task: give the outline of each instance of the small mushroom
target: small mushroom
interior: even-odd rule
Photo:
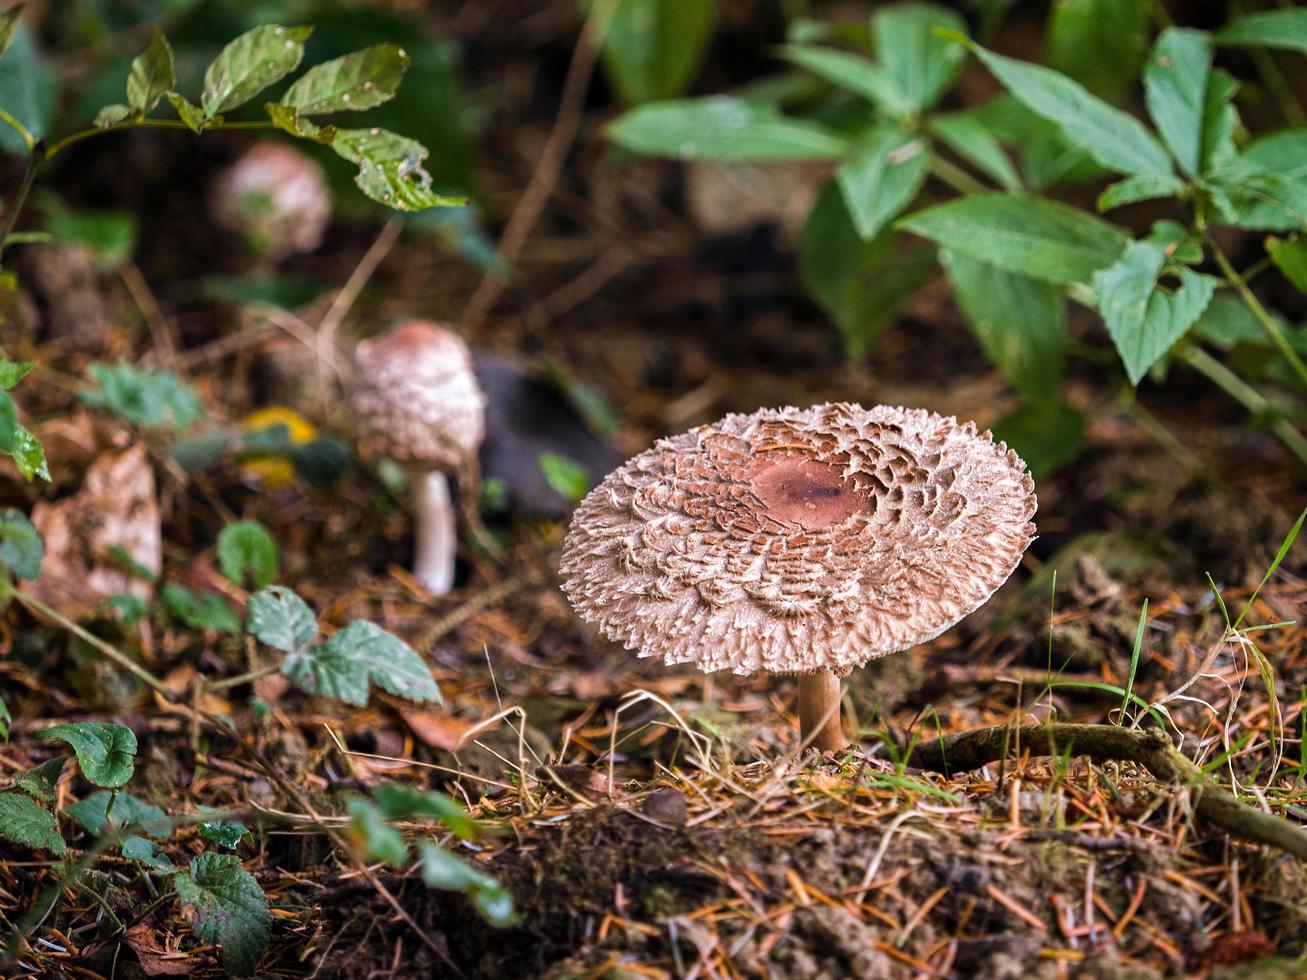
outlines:
[[[485,399],[473,373],[470,353],[462,340],[447,328],[426,321],[414,320],[403,323],[386,334],[359,343],[356,352],[357,369],[352,402],[364,451],[391,458],[407,466],[415,496],[417,539],[413,572],[418,581],[434,595],[444,594],[452,588],[456,545],[455,520],[447,476],[473,459],[484,436]]]
[[[563,548],[561,585],[578,614],[642,657],[661,656],[668,664],[691,663],[702,669],[799,674],[799,714],[803,741],[827,752],[848,744],[839,720],[840,677],[869,661],[930,640],[983,604],[1014,570],[1034,534],[1034,485],[1018,455],[971,424],[920,410],[839,403],[736,414],[659,442],[609,475],[577,508]]]
[[[330,218],[331,204],[330,194],[322,168],[312,158],[281,142],[263,142],[249,149],[218,178],[211,200],[211,209],[215,222],[247,239],[262,257],[275,261],[292,254],[312,251],[320,245]]]

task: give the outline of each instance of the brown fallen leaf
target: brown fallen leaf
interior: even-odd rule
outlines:
[[[612,786],[606,773],[583,764],[561,764],[550,766],[539,766],[535,772],[543,784],[556,786],[559,784],[588,799],[595,800],[612,794]]]
[[[682,827],[688,823],[688,803],[684,793],[674,788],[663,788],[652,793],[642,801],[639,807],[641,814],[658,823],[671,826]]]
[[[149,976],[178,976],[191,974],[200,964],[192,958],[190,953],[180,950],[169,950],[160,945],[154,931],[148,924],[139,923],[124,931],[123,940],[135,953],[143,972]]]
[[[471,723],[440,712],[398,707],[399,714],[417,738],[428,746],[448,751],[454,751],[462,747],[462,737],[475,726]]]

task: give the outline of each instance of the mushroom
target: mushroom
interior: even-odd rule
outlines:
[[[702,670],[799,674],[799,711],[802,741],[828,752],[848,744],[839,719],[840,682],[854,667],[929,640],[983,604],[1014,570],[1034,535],[1035,489],[1020,457],[974,425],[920,410],[840,403],[735,414],[656,443],[608,476],[576,509],[560,563],[561,585],[575,610],[607,636],[646,657],[661,656],[667,664],[692,663]]]
[[[330,218],[331,200],[324,172],[314,160],[283,142],[263,142],[249,149],[218,178],[211,201],[212,217],[220,225],[245,237],[262,257],[275,261],[295,253],[314,251],[320,244]]]
[[[407,466],[415,497],[417,536],[413,572],[418,581],[434,595],[444,594],[452,588],[456,545],[455,516],[446,474],[458,470],[473,459],[484,436],[485,399],[472,371],[471,355],[463,341],[447,328],[427,321],[413,320],[401,324],[384,335],[361,342],[356,349],[356,378],[351,401],[359,424],[359,434],[366,451],[392,458]]]

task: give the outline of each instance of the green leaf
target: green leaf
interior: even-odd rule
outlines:
[[[111,789],[125,785],[132,777],[137,744],[136,736],[130,729],[118,724],[98,722],[76,722],[53,726],[38,733],[41,738],[63,741],[73,748],[83,775],[95,785]]]
[[[918,112],[929,108],[959,75],[966,56],[964,45],[937,32],[941,30],[966,35],[966,23],[958,13],[933,3],[897,3],[879,9],[872,15],[871,24],[874,52],[908,105]]]
[[[289,653],[299,651],[311,643],[318,633],[315,615],[305,602],[289,588],[272,585],[251,596],[247,610],[246,630],[267,646]]]
[[[373,788],[372,793],[374,801],[382,813],[390,820],[400,820],[417,816],[433,817],[439,820],[458,836],[465,839],[475,839],[481,835],[480,827],[457,801],[442,793],[419,790],[407,785],[398,783],[383,783]]]
[[[425,661],[403,641],[370,622],[356,621],[313,648],[296,650],[282,662],[281,671],[305,691],[362,706],[367,703],[369,682],[392,694],[417,702],[441,702],[440,692]]]
[[[1278,48],[1307,52],[1307,8],[1288,8],[1244,15],[1235,19],[1215,36],[1218,44],[1230,46],[1254,46]]]
[[[550,452],[540,453],[538,463],[547,484],[565,500],[574,503],[579,502],[586,494],[590,488],[591,482],[589,474],[584,466],[564,456]]]
[[[95,838],[101,837],[112,828],[134,830],[151,837],[166,838],[172,833],[172,823],[164,811],[125,792],[112,793],[106,790],[99,790],[83,800],[65,807],[65,813]]]
[[[196,856],[185,871],[179,873],[174,880],[178,896],[196,910],[192,930],[202,941],[220,946],[223,967],[235,976],[248,976],[254,972],[260,954],[268,944],[271,932],[271,918],[266,897],[255,878],[243,868],[241,860],[234,855],[205,852]]]
[[[1160,35],[1149,58],[1144,75],[1145,96],[1150,116],[1174,157],[1185,172],[1196,176],[1202,169],[1203,125],[1212,55],[1211,36],[1204,31],[1168,27]]]
[[[24,514],[10,507],[0,511],[0,559],[12,574],[20,579],[33,580],[38,577],[45,554],[44,542],[36,528]]]
[[[105,607],[116,612],[120,622],[124,627],[129,629],[134,627],[149,614],[150,605],[146,600],[138,596],[124,593],[108,597],[104,602]]]
[[[1289,212],[1275,202],[1253,199],[1247,203],[1238,223],[1243,227],[1264,228],[1282,231],[1302,227],[1297,213],[1303,209],[1296,205],[1307,201],[1307,127],[1285,130],[1257,139],[1246,148],[1239,159],[1242,164],[1258,168],[1259,172],[1278,175],[1283,184],[1279,194],[1295,205]],[[1237,188],[1239,181],[1237,170],[1232,179]]]
[[[865,240],[873,238],[914,199],[925,179],[929,165],[929,152],[923,140],[889,125],[874,127],[838,170],[836,177],[860,236]]]
[[[859,55],[834,48],[813,45],[791,44],[779,48],[778,53],[794,64],[839,87],[860,95],[894,116],[910,116],[914,108],[882,67]]]
[[[713,96],[704,98],[667,101],[639,107],[621,116],[607,128],[607,136],[619,145],[638,153],[684,159],[753,160],[780,159],[835,159],[843,156],[849,148],[844,139],[814,124],[784,117],[774,107],[728,96]]]
[[[9,738],[9,727],[12,723],[12,717],[3,697],[0,697],[0,741],[7,742]]]
[[[1004,378],[1023,394],[1033,399],[1050,398],[1056,394],[1061,380],[1067,338],[1065,300],[1061,290],[1055,285],[991,265],[974,258],[945,251],[941,257],[960,308],[986,353]]]
[[[113,210],[87,210],[70,208],[55,194],[42,194],[40,202],[46,217],[46,228],[56,240],[77,244],[91,251],[101,269],[107,272],[115,272],[130,260],[135,250],[137,237],[137,222],[132,212]]]
[[[54,799],[56,792],[56,786],[61,774],[66,760],[66,756],[56,756],[33,769],[14,775],[14,782],[21,789],[36,798],[48,802]]]
[[[418,846],[420,869],[424,883],[431,888],[466,893],[480,913],[490,924],[501,927],[514,925],[519,920],[511,895],[496,881],[484,872],[461,860],[432,840],[423,840]]]
[[[1225,70],[1217,68],[1210,75],[1205,96],[1201,156],[1201,167],[1204,172],[1232,163],[1237,157],[1235,134],[1239,126],[1239,115],[1232,102],[1241,84]]]
[[[1036,480],[1043,480],[1075,459],[1079,452],[1085,421],[1082,413],[1070,405],[1057,401],[1026,403],[999,419],[992,428],[994,438],[1005,442],[1018,453],[1025,462]]]
[[[26,5],[25,3],[18,3],[0,14],[0,58],[7,52],[12,42],[15,29]]]
[[[0,105],[30,132],[32,137],[39,140],[47,135],[54,119],[58,90],[58,79],[53,69],[40,53],[27,24],[20,21],[12,30],[10,47],[0,62]],[[27,155],[28,147],[17,131],[0,122],[0,148],[15,154]]]
[[[137,561],[125,547],[119,544],[113,544],[104,549],[105,554],[114,564],[131,576],[145,582],[153,583],[157,582],[159,576],[154,571]]]
[[[266,103],[265,108],[273,124],[288,134],[299,138],[330,145],[338,133],[338,129],[334,125],[320,126],[299,114],[295,109],[278,103]]]
[[[1172,270],[1181,284],[1172,294],[1159,284],[1167,261],[1167,252],[1163,244],[1147,240],[1130,242],[1121,258],[1112,266],[1095,274],[1093,281],[1098,306],[1132,383],[1137,385],[1150,368],[1190,329],[1211,301],[1216,280],[1180,266]]]
[[[240,842],[250,832],[241,820],[223,819],[216,819],[211,821],[204,821],[198,825],[199,834],[206,840],[222,848],[235,850]],[[214,809],[215,816],[220,816],[223,811]],[[209,808],[200,807],[201,811],[209,812]]]
[[[1201,187],[1208,192],[1220,221],[1241,227],[1285,231],[1307,229],[1307,183],[1292,168],[1287,172],[1269,169],[1251,160],[1246,153],[1233,164],[1211,172],[1204,176]]]
[[[1134,82],[1147,46],[1149,31],[1148,6],[1138,0],[1054,0],[1048,24],[1047,57],[1049,66],[1081,83],[1093,93],[1110,102],[1118,102]]]
[[[402,866],[408,858],[408,848],[401,834],[388,821],[380,809],[370,802],[358,796],[352,796],[346,799],[346,811],[349,816],[348,828],[350,835],[361,847],[364,860],[368,862],[381,862],[392,867]]]
[[[66,845],[58,831],[56,819],[51,812],[41,807],[30,797],[17,793],[0,793],[0,837],[28,848],[47,851],[60,856],[66,851]]]
[[[1038,115],[1057,125],[1068,142],[1084,150],[1104,167],[1129,175],[1168,174],[1172,169],[1167,152],[1138,120],[1098,99],[1077,83],[1055,71],[999,55],[975,46],[975,53],[1012,95]]]
[[[286,91],[280,102],[304,116],[373,108],[393,98],[410,63],[407,53],[397,45],[385,43],[372,46],[312,67]]]
[[[165,97],[181,119],[190,130],[196,133],[200,133],[208,120],[203,110],[178,93],[174,92],[167,92]]]
[[[102,129],[113,126],[131,119],[137,114],[130,106],[124,104],[116,103],[107,105],[100,109],[93,121],[93,126]]]
[[[241,621],[235,610],[221,597],[213,593],[197,594],[188,588],[171,583],[163,587],[160,597],[163,607],[173,616],[192,629],[219,631],[237,635],[241,632]]]
[[[20,473],[26,480],[31,481],[34,476],[39,476],[48,482],[51,478],[42,444],[32,433],[19,424],[14,431],[14,450],[11,454]]]
[[[701,63],[710,37],[715,3],[711,0],[616,0],[610,16],[601,51],[604,70],[622,102],[629,105],[676,97],[684,92]],[[587,6],[593,6],[593,0],[587,0]]]
[[[1015,191],[1020,189],[1021,182],[1014,166],[994,134],[973,113],[955,113],[948,115],[934,116],[927,121],[928,130],[961,157],[995,180],[1006,190]]]
[[[1273,262],[1293,285],[1301,292],[1307,293],[1307,236],[1300,234],[1287,241],[1269,237],[1266,241],[1266,249]],[[0,558],[4,551],[0,546]]]
[[[957,254],[969,256],[999,267],[1055,283],[1087,282],[1095,272],[1114,263],[1129,240],[1123,231],[1093,216],[1061,203],[1017,194],[987,194],[967,196],[918,212],[898,222],[900,227],[933,241]]]
[[[1173,175],[1147,175],[1126,178],[1107,187],[1100,195],[1097,201],[1097,207],[1100,212],[1145,200],[1179,196],[1185,189],[1186,185],[1181,179]]]
[[[371,129],[338,129],[330,145],[337,154],[360,167],[354,182],[368,197],[393,209],[403,211],[420,211],[426,208],[461,205],[466,199],[439,194],[432,190],[430,176],[422,165],[428,154],[427,149],[415,141],[385,130]]]
[[[124,858],[137,861],[162,874],[174,874],[177,870],[170,858],[161,850],[158,844],[144,837],[138,836],[129,836],[122,841],[121,853]]]
[[[201,104],[205,117],[210,119],[220,113],[239,107],[298,67],[303,54],[304,42],[312,32],[312,27],[285,27],[277,25],[262,25],[244,33],[228,44],[205,72]]]
[[[11,389],[19,383],[31,370],[35,365],[32,361],[12,362],[0,355],[0,389],[7,390]]]
[[[277,577],[279,570],[279,555],[276,541],[264,525],[255,520],[245,520],[226,525],[220,533],[217,542],[217,553],[220,567],[224,575],[235,584],[244,586],[247,574],[255,589],[263,589]]]
[[[205,414],[203,405],[191,387],[172,371],[144,369],[125,363],[113,365],[98,363],[90,365],[87,373],[100,387],[80,389],[78,395],[86,404],[103,408],[138,426],[163,428],[178,432],[203,419]]]
[[[129,106],[134,110],[143,114],[152,110],[165,95],[173,89],[176,83],[172,50],[167,40],[155,24],[151,41],[144,53],[133,61],[126,85],[126,95]]]

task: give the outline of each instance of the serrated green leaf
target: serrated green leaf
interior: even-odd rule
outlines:
[[[356,620],[318,646],[293,652],[282,663],[281,672],[307,692],[335,698],[356,705],[366,705],[370,683],[390,693],[413,701],[442,703],[441,695],[428,667],[419,655],[403,641],[372,623]]]
[[[778,53],[794,64],[837,86],[864,97],[893,116],[908,116],[914,109],[883,67],[859,55],[834,48],[801,44],[790,44],[779,48]]]
[[[616,119],[606,130],[609,139],[621,146],[642,154],[683,159],[756,160],[779,159],[834,159],[844,156],[849,144],[842,138],[814,124],[784,117],[774,107],[729,96],[713,96],[699,99],[672,100],[639,107]]]
[[[158,844],[144,837],[136,836],[129,836],[122,841],[121,852],[124,858],[137,861],[162,874],[174,874],[177,870],[170,858],[161,850]]]
[[[241,630],[241,621],[235,610],[221,596],[211,593],[198,594],[187,588],[170,582],[162,589],[160,597],[163,607],[173,616],[192,629],[218,631],[238,635]]]
[[[312,67],[286,91],[280,102],[305,116],[371,108],[386,102],[394,96],[410,63],[408,54],[396,45],[384,42]]]
[[[1239,213],[1222,217],[1239,227],[1287,231],[1303,227],[1299,214],[1307,208],[1307,127],[1285,130],[1257,139],[1244,150],[1236,164],[1216,173],[1215,178],[1219,185],[1224,172],[1229,174],[1228,188]],[[1267,188],[1244,188],[1240,167],[1252,167],[1270,184]]]
[[[538,464],[547,484],[565,500],[574,503],[579,502],[590,489],[591,481],[590,475],[584,466],[564,456],[549,451],[539,455]]]
[[[79,389],[78,395],[86,404],[105,408],[129,422],[139,426],[164,428],[178,432],[203,419],[205,414],[203,404],[190,386],[172,371],[143,369],[127,363],[113,365],[97,363],[90,366],[87,373],[99,387]]]
[[[225,819],[215,819],[210,821],[204,821],[198,825],[199,833],[203,838],[219,847],[235,851],[241,840],[250,832],[241,820]],[[221,816],[221,810],[213,810],[216,818]],[[201,807],[201,811],[206,811],[210,808]]]
[[[14,782],[21,789],[36,798],[48,802],[53,800],[56,792],[56,785],[63,769],[67,757],[57,756],[32,769],[15,775]]]
[[[45,546],[38,531],[28,518],[20,512],[11,508],[0,511],[0,560],[18,579],[33,580],[38,577],[45,554]]]
[[[271,586],[258,592],[250,598],[247,611],[246,630],[267,646],[289,653],[293,653],[307,646],[319,634],[315,615],[305,602],[288,587]]]
[[[1271,237],[1266,240],[1266,249],[1274,264],[1299,291],[1307,294],[1307,236],[1300,234],[1287,241]]]
[[[383,783],[373,788],[372,795],[378,808],[389,820],[400,820],[417,816],[426,816],[438,819],[454,833],[464,839],[475,839],[480,836],[480,827],[457,801],[442,793],[419,790],[407,785],[398,783]]]
[[[1307,52],[1307,8],[1287,8],[1243,15],[1234,20],[1216,35],[1217,44],[1232,46],[1256,46],[1286,49]]]
[[[167,92],[165,97],[181,119],[190,130],[196,133],[202,132],[207,121],[204,111],[177,92]]]
[[[924,182],[929,166],[929,152],[924,140],[888,125],[873,128],[837,170],[836,177],[857,230],[864,240],[872,239],[913,200]]]
[[[27,23],[20,20],[12,29],[10,46],[0,62],[0,106],[25,127],[33,138],[38,140],[47,136],[54,119],[58,93],[58,79],[51,66],[42,55]],[[18,132],[6,124],[0,123],[0,147],[11,153],[27,155],[29,148]]]
[[[1018,453],[1025,462],[1036,480],[1043,480],[1075,459],[1079,452],[1085,423],[1084,415],[1076,408],[1060,401],[1050,402],[1027,402],[998,420],[992,430],[994,438],[1005,442]]]
[[[32,361],[12,362],[0,356],[0,389],[7,390],[11,389],[16,385],[31,371],[35,365]]]
[[[1005,190],[1016,191],[1021,188],[1021,181],[1014,166],[994,134],[973,113],[955,113],[948,115],[933,116],[927,122],[928,129],[957,154],[997,181]]]
[[[346,800],[346,811],[349,817],[348,829],[351,837],[361,848],[364,860],[368,862],[381,862],[392,867],[401,867],[407,859],[408,849],[401,833],[393,827],[378,807],[361,797],[351,796]]]
[[[0,838],[34,849],[48,851],[56,855],[63,855],[67,846],[58,831],[56,819],[51,812],[41,807],[30,797],[17,793],[0,793]]]
[[[1054,0],[1048,21],[1047,58],[1049,66],[1078,81],[1096,95],[1110,102],[1117,102],[1136,80],[1139,67],[1146,50],[1149,33],[1148,6],[1138,0]]]
[[[1145,200],[1177,196],[1185,190],[1186,185],[1181,179],[1173,175],[1147,175],[1126,178],[1107,187],[1100,195],[1097,201],[1097,208],[1101,212]]]
[[[275,539],[263,524],[253,520],[243,520],[225,526],[218,536],[217,551],[220,568],[227,578],[238,585],[245,585],[247,575],[255,590],[265,588],[277,577],[279,570],[279,553]]]
[[[1123,231],[1093,216],[1058,202],[1016,194],[970,195],[918,212],[898,222],[900,227],[931,240],[957,254],[969,256],[1002,268],[1055,283],[1086,282],[1097,271],[1114,263],[1129,240]]]
[[[1161,286],[1160,280],[1167,262],[1166,248],[1162,244],[1145,240],[1130,243],[1120,259],[1110,267],[1095,274],[1092,281],[1097,303],[1132,384],[1137,384],[1154,364],[1179,340],[1186,334],[1209,304],[1214,292],[1215,280],[1180,266],[1170,271],[1179,279],[1180,287],[1171,293]]]
[[[330,145],[336,153],[360,167],[354,182],[368,197],[393,209],[401,211],[419,211],[433,207],[456,206],[464,203],[466,198],[439,194],[432,189],[430,176],[422,165],[429,154],[425,147],[413,140],[385,130],[371,129],[338,129]]]
[[[673,98],[683,93],[702,61],[711,32],[715,3],[711,0],[616,0],[611,11],[601,53],[603,68],[621,100],[628,105]],[[586,0],[586,7],[594,5]]]
[[[1149,57],[1144,76],[1146,103],[1152,120],[1175,159],[1186,173],[1197,175],[1202,169],[1203,125],[1212,56],[1212,37],[1204,31],[1179,28],[1167,28],[1160,35]]]
[[[121,790],[115,794],[105,790],[99,790],[79,802],[65,807],[64,812],[92,836],[101,837],[112,828],[133,830],[150,837],[167,838],[172,832],[171,821],[163,810]]]
[[[427,886],[436,889],[466,893],[483,917],[493,925],[503,927],[515,924],[519,920],[511,895],[491,876],[463,861],[430,839],[418,844],[420,868],[423,881]]]
[[[53,726],[38,733],[38,737],[62,741],[73,748],[83,775],[95,785],[111,789],[124,785],[132,777],[137,746],[136,736],[130,729],[118,724],[98,722],[75,722]]]
[[[144,52],[133,61],[126,85],[127,104],[136,112],[147,113],[152,110],[165,95],[173,89],[176,83],[172,50],[167,40],[155,24],[151,41]]]
[[[960,72],[966,56],[964,45],[938,33],[944,31],[965,35],[966,23],[956,11],[928,3],[910,2],[893,4],[878,9],[870,18],[873,46],[877,61],[883,66],[908,105],[918,112],[929,108],[952,83]]]
[[[233,855],[206,852],[196,856],[186,870],[177,874],[174,881],[178,896],[196,910],[192,930],[200,940],[219,945],[224,968],[234,975],[247,976],[254,972],[260,954],[267,946],[271,932],[271,918],[266,897],[255,878],[243,868],[241,860]]]
[[[1060,385],[1067,342],[1065,300],[1061,290],[1053,284],[991,265],[974,258],[944,251],[941,256],[959,306],[981,345],[1002,376],[1023,394],[1034,399],[1052,398]]]
[[[7,52],[12,42],[15,29],[26,5],[25,3],[17,3],[0,14],[0,58]]]
[[[1168,174],[1173,169],[1166,150],[1138,120],[1098,99],[1077,83],[1056,71],[1002,56],[979,47],[972,47],[975,53],[1012,95],[1034,112],[1059,127],[1064,139],[1083,150],[1104,167],[1129,175]]]
[[[303,55],[304,42],[312,32],[312,27],[286,27],[278,25],[262,25],[246,32],[228,44],[210,66],[206,69],[201,104],[205,117],[211,119],[219,114],[241,106],[266,88],[283,78],[298,67]]]

